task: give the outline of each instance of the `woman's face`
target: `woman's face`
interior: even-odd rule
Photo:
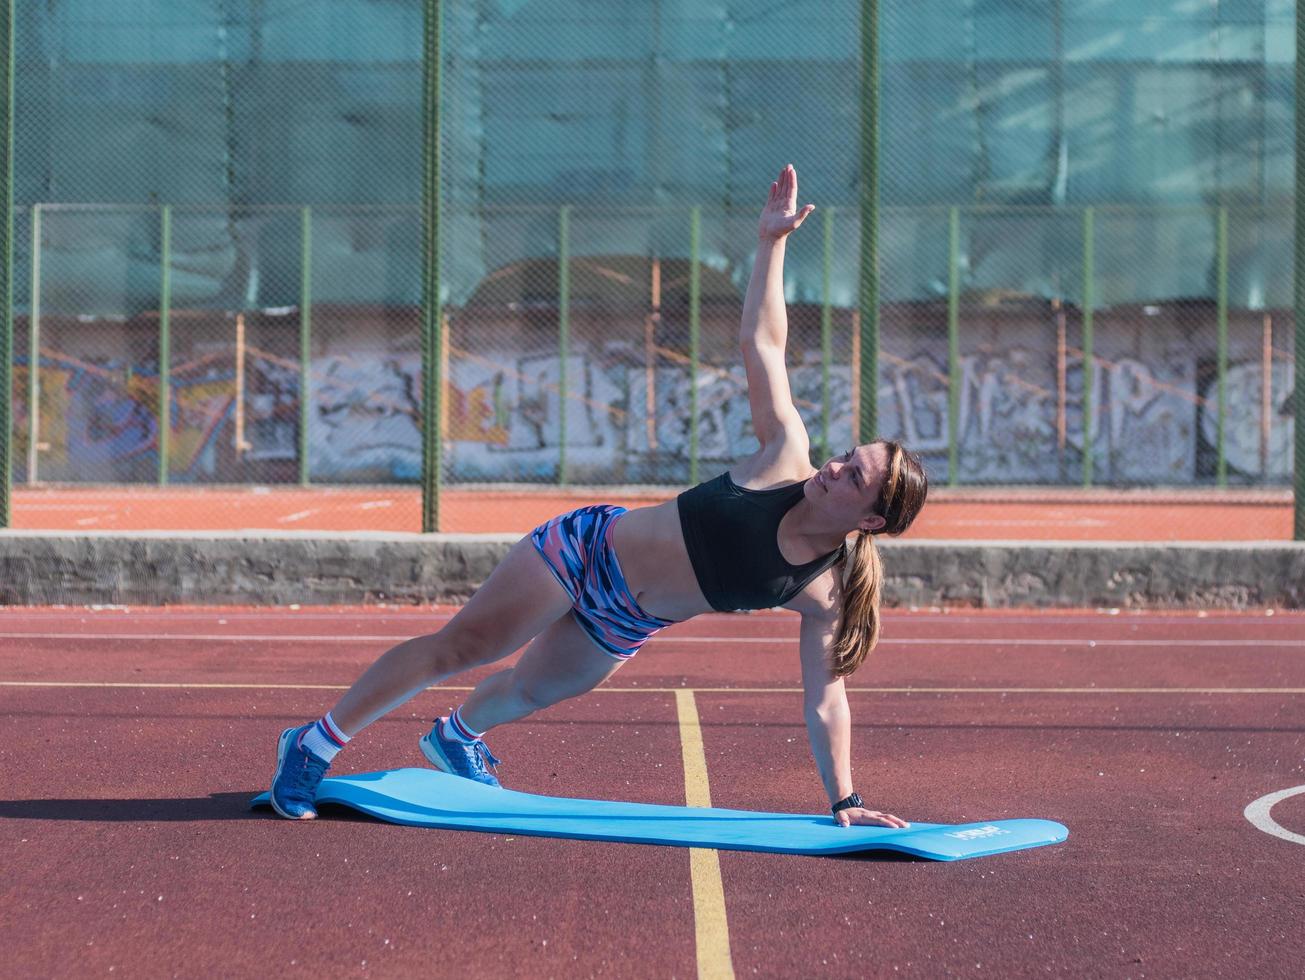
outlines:
[[[827,461],[807,483],[804,490],[807,500],[821,511],[848,528],[875,531],[882,529],[885,524],[884,518],[872,511],[880,497],[888,469],[889,450],[882,442],[859,446]]]

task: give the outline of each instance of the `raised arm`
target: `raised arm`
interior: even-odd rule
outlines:
[[[833,675],[829,652],[832,646],[837,624],[835,612],[814,607],[802,612],[800,632],[800,645],[804,698],[804,714],[811,750],[831,805],[854,793],[851,768],[851,718],[843,678]],[[902,828],[910,825],[894,815],[863,807],[854,807],[839,811],[834,818],[841,826],[866,825]]]
[[[783,281],[783,270],[786,239],[815,208],[809,204],[797,210],[797,175],[791,165],[785,167],[772,185],[758,227],[759,241],[753,270],[745,300],[740,330],[740,342],[746,371],[754,431],[763,448],[781,439],[792,438],[803,440],[802,452],[805,456],[806,430],[793,403],[785,362],[787,323]]]

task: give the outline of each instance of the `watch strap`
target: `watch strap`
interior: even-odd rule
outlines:
[[[831,812],[836,813],[842,810],[852,808],[860,808],[864,807],[864,802],[858,793],[854,792],[831,806]]]

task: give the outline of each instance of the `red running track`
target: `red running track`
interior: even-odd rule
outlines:
[[[1165,490],[954,488],[939,485],[930,490],[929,503],[908,534],[910,538],[1046,540],[1291,540],[1293,507],[1290,489],[1215,490],[1208,488]],[[120,486],[17,487],[13,494],[13,526],[20,529],[128,532],[136,530],[185,531],[267,529],[307,531],[421,531],[421,493],[412,487],[146,487]],[[440,495],[440,531],[473,533],[500,532],[524,533],[554,516],[585,504],[608,502],[631,508],[670,500],[674,491],[635,491],[619,488],[537,488],[523,490],[449,488]]]
[[[392,641],[440,627],[450,609],[0,609],[0,755],[6,894],[0,932],[11,976],[135,974],[562,975],[690,976],[702,969],[771,976],[936,975],[1289,976],[1300,966],[1303,844],[1258,830],[1242,814],[1251,800],[1305,783],[1305,614],[888,613],[883,646],[851,683],[858,789],[876,804],[908,818],[948,822],[1033,815],[1063,821],[1072,831],[1067,844],[951,865],[870,856],[838,859],[719,852],[724,919],[714,919],[682,849],[394,827],[330,810],[316,823],[292,824],[244,808],[268,780],[280,728],[320,713]],[[794,616],[761,614],[704,617],[664,632],[602,688],[491,735],[508,786],[547,793],[680,804],[687,792],[675,692],[693,688],[714,805],[814,812],[824,805],[801,720]],[[336,762],[340,772],[421,764],[416,742],[431,717],[465,696],[455,688],[428,691],[360,736]],[[1305,835],[1305,794],[1278,802],[1271,815],[1286,834]]]

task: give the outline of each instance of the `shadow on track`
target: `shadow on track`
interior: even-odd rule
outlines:
[[[860,863],[910,863],[933,864],[943,863],[921,856],[894,851],[880,849],[821,855],[815,855],[827,860],[848,861]]]
[[[56,799],[0,800],[0,819],[14,819],[101,822],[195,822],[233,820],[265,819],[274,815],[270,809],[252,810],[248,803],[260,790],[215,793],[206,797],[163,799]],[[369,817],[346,808],[331,806],[329,813],[330,819],[375,822]]]

